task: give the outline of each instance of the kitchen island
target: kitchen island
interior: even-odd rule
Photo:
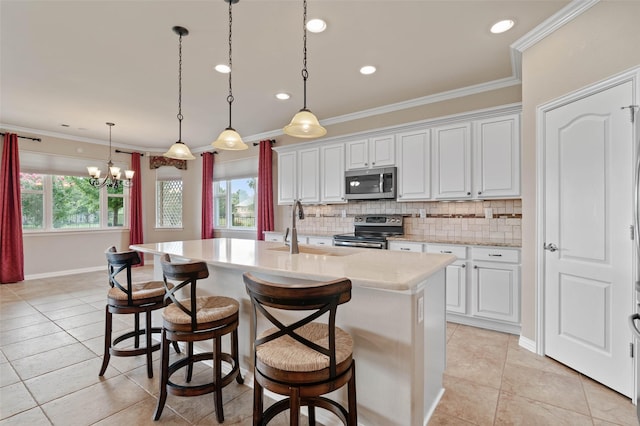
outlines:
[[[210,278],[198,282],[198,292],[202,294],[221,294],[240,300],[239,346],[241,366],[249,384],[252,378],[252,337],[255,330],[250,330],[250,301],[245,290],[241,274],[248,272],[265,279],[283,283],[331,280],[346,277],[352,281],[352,300],[338,309],[337,324],[353,336],[359,422],[363,425],[425,425],[443,393],[442,376],[445,366],[446,336],[444,267],[456,260],[453,255],[397,252],[378,250],[300,245],[300,254],[291,255],[282,243],[235,239],[219,238],[214,239],[131,245],[132,249],[154,255],[154,275],[159,280],[162,276],[159,256],[166,253],[183,260],[205,261],[209,266]],[[341,389],[331,396],[346,401],[345,391]],[[327,424],[322,417],[318,416],[320,421]]]

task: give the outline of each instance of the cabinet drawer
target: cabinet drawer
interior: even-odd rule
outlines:
[[[485,247],[473,247],[472,250],[472,256],[473,260],[477,260],[499,262],[520,263],[520,251],[516,249],[493,248]]]
[[[467,259],[467,246],[449,245],[441,245],[427,244],[426,249],[427,253],[447,254],[451,254],[455,255],[459,259]]]
[[[389,244],[389,250],[399,251],[418,252],[423,252],[423,243],[402,242],[392,241]]]
[[[333,244],[333,240],[332,238],[324,237],[308,237],[308,244],[312,245],[325,246],[332,246]]]
[[[278,242],[283,242],[284,240],[284,235],[281,233],[268,232],[264,232],[264,239],[265,241]]]

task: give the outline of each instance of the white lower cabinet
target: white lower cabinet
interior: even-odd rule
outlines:
[[[516,248],[488,247],[434,244],[426,243],[426,252],[452,254],[459,258],[446,268],[446,299],[447,321],[516,334],[520,333],[520,250]]]
[[[284,240],[284,234],[277,232],[270,231],[266,231],[263,233],[264,237],[264,241],[277,242],[283,242]]]

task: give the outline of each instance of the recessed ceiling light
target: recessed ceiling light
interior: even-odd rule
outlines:
[[[490,31],[495,34],[497,34],[505,32],[512,28],[514,25],[514,21],[509,19],[505,19],[507,20],[502,20],[496,23],[491,27]]]
[[[317,19],[312,19],[307,22],[306,27],[310,32],[316,33],[320,33],[324,31],[325,31],[326,27],[327,26],[325,21],[321,19],[315,18]]]
[[[70,127],[70,125],[68,124],[63,124],[65,123],[59,125],[62,127]]]
[[[286,100],[290,99],[290,95],[289,94],[284,92],[280,92],[275,95],[276,98],[280,100]]]
[[[219,64],[215,66],[215,70],[220,73],[227,74],[231,71],[228,65],[226,64]]]
[[[376,72],[376,68],[375,66],[367,65],[369,66],[364,66],[360,69],[360,73],[364,75],[368,75],[372,74]]]

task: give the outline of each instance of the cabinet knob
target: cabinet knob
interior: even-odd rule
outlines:
[[[368,163],[366,162],[363,164],[366,166],[368,166]]]
[[[372,162],[372,165],[375,165],[375,162]]]
[[[481,195],[482,193],[482,191],[478,191],[478,193],[476,194]]]
[[[476,265],[474,265],[474,269],[478,269],[478,266]]]
[[[466,268],[466,264],[462,264],[461,267],[462,268]]]
[[[465,195],[470,196],[471,194],[471,192],[467,192],[467,194]]]

